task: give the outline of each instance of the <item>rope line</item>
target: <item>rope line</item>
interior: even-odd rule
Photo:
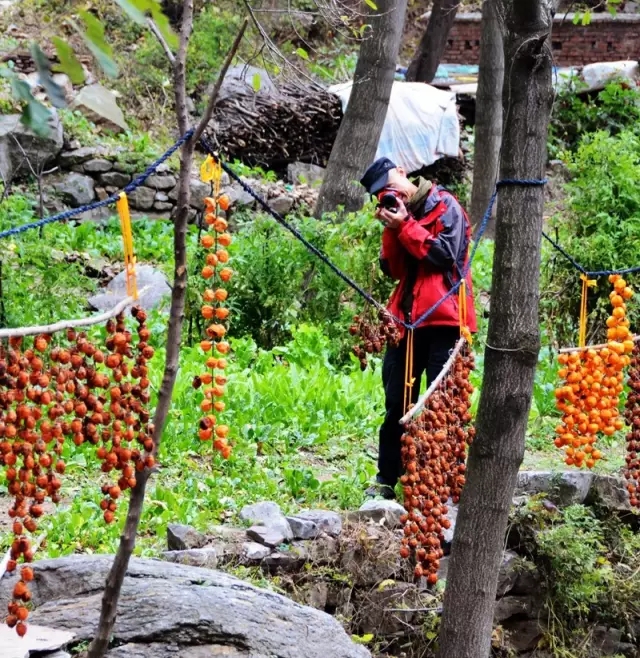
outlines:
[[[31,229],[38,228],[52,223],[65,221],[85,212],[108,206],[116,203],[120,197],[122,192],[129,194],[143,184],[157,169],[162,164],[193,135],[194,130],[189,130],[171,147],[161,156],[156,160],[141,174],[135,178],[120,191],[113,194],[103,200],[94,202],[47,217],[37,221],[16,227],[0,232],[0,239],[23,233]]]
[[[481,238],[485,231],[491,216],[499,190],[503,187],[510,186],[541,186],[547,184],[547,179],[504,179],[498,182],[478,230],[477,237],[466,267],[461,274],[460,280],[441,298],[430,308],[425,311],[414,323],[408,323],[386,310],[385,306],[376,300],[336,265],[331,261],[329,257],[311,243],[292,225],[280,214],[269,205],[266,200],[237,175],[228,165],[220,160],[222,169],[235,181],[270,215],[281,225],[294,235],[301,243],[365,300],[386,313],[398,324],[409,330],[415,329],[439,308],[441,304],[457,292],[469,272]],[[206,137],[201,137],[201,143],[208,154],[217,159],[214,148]]]

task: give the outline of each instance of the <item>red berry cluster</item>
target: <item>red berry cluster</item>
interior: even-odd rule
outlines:
[[[367,354],[381,353],[386,345],[394,347],[400,343],[400,332],[392,318],[383,310],[379,310],[378,322],[373,321],[366,312],[362,316],[356,315],[353,319],[353,323],[349,329],[350,335],[360,337],[360,342],[352,348],[353,353],[360,361],[361,370],[367,370]]]
[[[635,343],[631,354],[630,365],[628,373],[628,381],[629,391],[625,405],[625,419],[630,428],[626,436],[627,444],[626,465],[624,471],[624,476],[628,481],[627,487],[631,506],[640,508],[640,383],[640,344]]]

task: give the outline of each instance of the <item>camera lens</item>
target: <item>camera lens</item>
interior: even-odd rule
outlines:
[[[397,199],[395,195],[390,193],[386,193],[380,198],[379,202],[381,207],[388,209],[395,209],[397,206]]]

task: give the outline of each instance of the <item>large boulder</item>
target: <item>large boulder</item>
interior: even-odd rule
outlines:
[[[106,658],[148,658],[233,656],[237,658],[327,658],[370,658],[370,651],[353,643],[338,622],[328,614],[298,604],[278,594],[255,587],[229,575],[212,570],[153,560],[134,558],[130,563],[122,588],[111,648]],[[105,580],[113,560],[111,555],[84,555],[44,561],[34,563],[35,577],[32,588],[35,610],[29,618],[33,623],[73,632],[77,642],[90,641],[96,632]],[[14,573],[0,581],[0,607],[5,609],[19,574]]]
[[[56,113],[52,113],[46,134],[42,136],[37,135],[20,121],[21,115],[17,114],[0,116],[0,173],[5,181],[9,181],[17,176],[30,174],[32,169],[36,172],[42,171],[45,166],[56,158],[62,149],[63,145],[63,131],[61,123]]]
[[[76,208],[90,203],[95,200],[95,191],[93,179],[89,176],[79,173],[71,172],[58,177],[55,177],[51,184],[56,193],[66,205]]]

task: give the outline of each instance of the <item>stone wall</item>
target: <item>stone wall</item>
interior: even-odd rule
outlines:
[[[142,167],[135,167],[125,161],[121,161],[121,154],[111,153],[98,147],[80,147],[61,151],[57,158],[59,172],[44,179],[48,191],[46,203],[49,212],[56,212],[65,207],[79,207],[97,200],[102,200],[122,189],[143,170],[147,163]],[[304,176],[303,170],[311,165],[291,165],[290,170],[291,185],[280,181],[270,184],[253,180],[246,181],[278,212],[285,214],[303,205],[312,206],[315,202],[321,170],[312,172],[315,183]],[[136,212],[152,215],[173,216],[178,196],[178,172],[166,164],[162,164],[142,185],[128,195],[130,207]],[[191,179],[191,192],[192,220],[204,207],[204,198],[210,195],[210,185],[200,181],[198,167],[194,166]],[[231,184],[228,175],[223,174],[223,186],[236,206],[254,207],[256,201],[236,183]],[[107,209],[97,213],[98,217],[113,213]],[[202,157],[196,157],[198,166]]]
[[[619,13],[615,17],[608,14],[593,14],[589,25],[573,25],[573,14],[557,14],[554,20],[552,35],[552,47],[556,66],[580,66],[592,63],[628,60],[636,60],[640,58],[640,15]],[[464,13],[458,14],[448,37],[446,49],[443,58],[444,63],[473,65],[479,62],[481,31],[481,13]]]

